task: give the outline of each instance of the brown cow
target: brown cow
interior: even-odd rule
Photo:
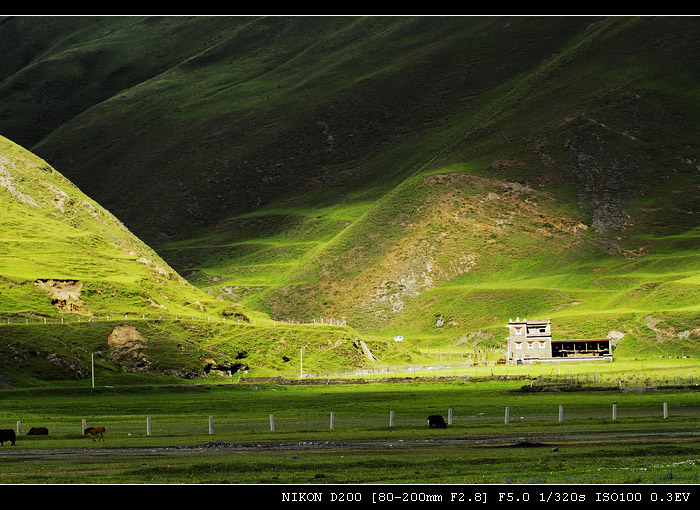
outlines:
[[[48,435],[49,433],[48,429],[45,427],[33,427],[28,431],[27,435]]]
[[[95,436],[99,436],[104,441],[104,437],[105,427],[101,426],[95,426],[93,427],[89,427],[84,430],[84,435],[91,434],[92,438],[92,441],[95,442],[96,441]]]

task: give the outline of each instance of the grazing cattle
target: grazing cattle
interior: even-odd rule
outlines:
[[[48,435],[49,433],[47,428],[45,427],[33,427],[28,431],[27,435]]]
[[[429,419],[427,420],[430,428],[434,428],[432,427],[441,428],[446,428],[447,425],[444,419],[441,415],[432,415],[427,418]]]
[[[99,436],[100,439],[104,440],[104,437],[105,427],[101,426],[97,426],[93,427],[89,427],[84,430],[84,435],[91,434],[92,438],[92,441],[95,442],[96,441],[95,436]]]
[[[11,442],[12,446],[15,446],[16,435],[13,429],[0,429],[0,445],[4,446],[4,442],[8,441]]]

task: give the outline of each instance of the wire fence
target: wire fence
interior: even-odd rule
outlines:
[[[18,436],[26,434],[32,426],[43,426],[48,428],[51,435],[66,436],[82,436],[85,427],[96,425],[105,426],[107,434],[114,437],[179,436],[208,435],[223,439],[264,433],[295,432],[316,432],[334,430],[358,430],[415,429],[428,428],[428,415],[441,415],[449,427],[459,427],[468,431],[469,427],[487,427],[495,425],[527,424],[531,425],[560,424],[573,421],[594,420],[612,425],[616,422],[646,420],[663,421],[675,419],[700,418],[700,403],[676,404],[670,405],[666,402],[642,405],[613,402],[606,406],[593,404],[541,405],[468,406],[462,405],[442,410],[433,409],[422,413],[397,413],[393,411],[367,413],[357,412],[330,412],[325,414],[317,413],[306,416],[294,415],[288,412],[280,414],[262,414],[257,418],[240,418],[233,415],[218,415],[202,416],[200,420],[171,415],[163,416],[109,416],[78,420],[64,418],[44,422],[40,424],[17,421],[16,432]]]
[[[128,313],[116,313],[112,314],[85,316],[74,314],[61,317],[49,317],[33,314],[4,316],[0,315],[0,326],[39,325],[53,325],[114,322],[132,322],[147,321],[213,323],[247,325],[258,326],[257,319],[241,318],[237,316],[219,317],[196,315],[164,315]],[[348,326],[346,320],[333,318],[319,318],[306,321],[290,320],[267,320],[260,324],[273,327],[287,325],[331,326],[340,327]]]

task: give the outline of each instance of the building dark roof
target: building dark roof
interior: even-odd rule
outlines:
[[[600,338],[596,339],[570,339],[552,340],[553,343],[562,342],[581,342],[602,341],[610,341],[610,339],[606,338]]]

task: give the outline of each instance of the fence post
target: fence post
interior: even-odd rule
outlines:
[[[81,434],[84,434],[85,429],[87,428],[86,425],[86,419],[82,419],[82,423]]]
[[[508,424],[509,422],[509,407],[505,407],[505,424]]]
[[[19,435],[21,434],[21,421],[17,421],[17,427],[16,425],[17,435]]]
[[[151,418],[149,417],[147,417],[147,436],[151,436],[151,429],[152,431],[151,424]]]
[[[559,422],[563,422],[563,405],[559,405]]]
[[[390,411],[390,422],[389,426],[392,427],[394,426],[394,411]]]
[[[668,409],[667,402],[664,402],[663,405],[663,415],[664,419],[667,419],[668,417]]]
[[[335,414],[336,413],[332,412],[330,414],[330,429],[333,430],[334,430],[335,420]]]
[[[617,416],[617,402],[613,402],[612,415],[612,420],[616,420]]]
[[[274,414],[270,414],[269,416],[270,422],[270,429],[273,433],[275,431],[275,427]]]
[[[449,407],[448,412],[448,425],[452,425],[453,412],[451,407],[450,409]]]
[[[214,433],[213,428],[213,416],[209,416],[209,434],[213,434]]]

